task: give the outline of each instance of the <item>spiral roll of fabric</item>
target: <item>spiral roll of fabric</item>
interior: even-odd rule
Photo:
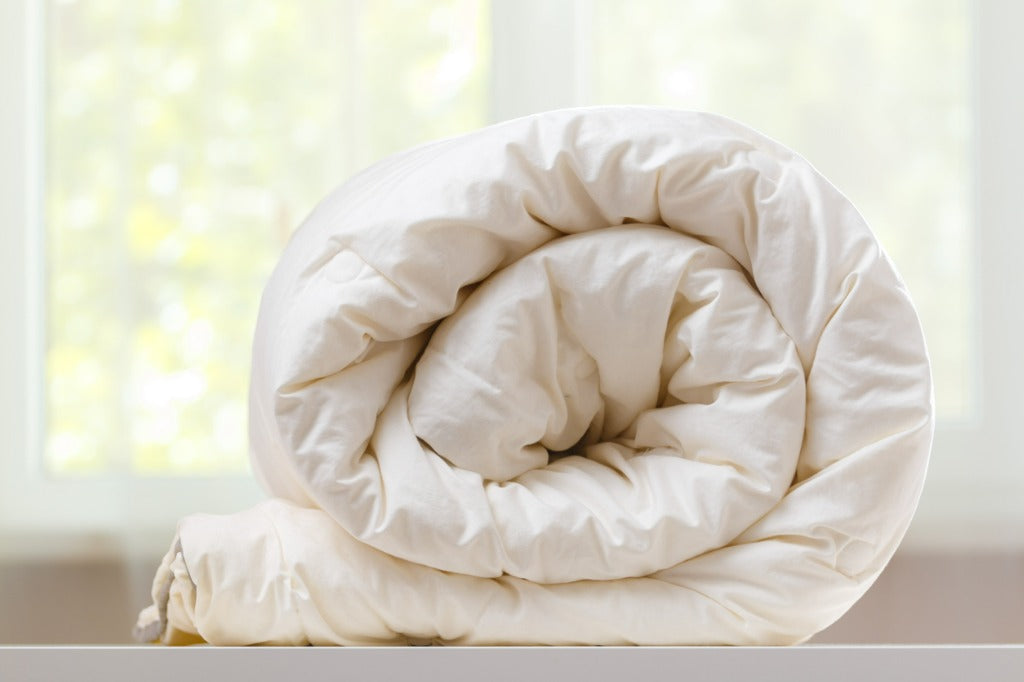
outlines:
[[[154,604],[139,618],[142,638],[227,644],[789,644],[803,641],[841,616],[877,578],[908,528],[923,485],[933,426],[930,368],[920,326],[906,289],[872,233],[848,200],[798,155],[740,124],[717,116],[660,109],[615,107],[556,111],[509,122],[391,156],[352,179],[324,200],[296,232],[265,289],[255,336],[251,395],[251,446],[253,467],[272,500],[232,516],[193,515],[183,520],[154,585]]]

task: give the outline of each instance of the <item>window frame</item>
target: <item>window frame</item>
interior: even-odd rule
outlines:
[[[6,434],[7,451],[0,457],[0,559],[147,556],[163,551],[178,517],[193,512],[227,513],[247,507],[262,496],[252,476],[146,477],[118,475],[48,478],[42,467],[45,294],[41,199],[43,172],[44,3],[19,0],[0,4],[0,86],[10,97],[0,116],[0,214],[4,216],[4,249],[0,251],[0,325],[8,332],[0,337],[0,433]],[[1024,82],[1024,44],[1011,33],[1024,22],[1024,5],[1009,0],[972,2],[974,150],[972,220],[975,339],[973,356],[975,409],[972,417],[938,423],[928,484],[906,546],[925,550],[1024,549],[1024,465],[1017,426],[1024,414],[1017,393],[1024,384],[1024,364],[1017,359],[1024,344],[1024,307],[1020,303],[1021,286],[1012,286],[1024,244],[1014,207],[1022,181],[1024,93],[1009,84]],[[587,1],[552,3],[541,0],[492,0],[493,49],[492,80],[515,86],[492,90],[490,116],[493,121],[585,102]],[[535,68],[544,68],[548,80],[528,77]]]
[[[0,147],[8,151],[0,158],[0,214],[5,215],[5,248],[0,253],[0,325],[9,332],[0,336],[0,375],[6,378],[0,389],[0,432],[7,435],[7,451],[0,456],[0,559],[107,558],[114,556],[150,556],[165,551],[178,517],[195,510],[225,514],[246,507],[263,496],[250,475],[139,477],[121,474],[52,478],[45,474],[42,451],[44,434],[45,266],[42,220],[44,137],[44,3],[22,0],[0,4],[0,64],[9,65],[0,71],[0,88],[11,95],[8,106],[0,108]]]
[[[976,331],[972,361],[975,405],[970,418],[937,424],[929,476],[919,510],[906,544],[926,549],[987,550],[1024,550],[1024,455],[1019,425],[1024,417],[1024,405],[1019,394],[1024,382],[1024,362],[1020,361],[1020,349],[1024,347],[1024,286],[1013,286],[1024,246],[1024,234],[1018,220],[1020,188],[1024,182],[1024,137],[1019,126],[1024,117],[1024,95],[1016,84],[1024,81],[1024,45],[1013,31],[1024,22],[1024,6],[1011,0],[975,0],[970,3],[973,160],[970,176],[974,287],[973,320]]]

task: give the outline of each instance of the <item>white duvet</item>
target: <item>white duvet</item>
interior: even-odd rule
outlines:
[[[906,290],[872,234],[848,201],[801,158],[769,139],[719,116],[642,108],[605,108],[549,112],[417,148],[380,162],[331,194],[297,231],[266,288],[255,337],[251,397],[251,461],[271,500],[234,516],[187,516],[154,582],[154,605],[140,615],[139,636],[168,642],[364,644],[440,642],[459,644],[779,644],[802,641],[837,619],[871,584],[891,556],[910,522],[924,479],[933,421],[929,366],[919,324]]]

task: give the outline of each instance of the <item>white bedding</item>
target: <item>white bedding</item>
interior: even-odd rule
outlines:
[[[864,222],[845,198],[793,152],[734,122],[710,115],[638,107],[552,111],[417,148],[374,165],[328,196],[296,233],[265,290],[255,337],[251,397],[252,462],[272,500],[233,516],[187,516],[154,583],[154,604],[139,617],[141,637],[216,643],[695,644],[782,644],[802,641],[837,619],[872,583],[895,550],[911,519],[923,483],[933,424],[929,365],[918,321],[904,286]]]

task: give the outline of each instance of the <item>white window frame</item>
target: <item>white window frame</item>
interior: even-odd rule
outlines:
[[[1024,221],[1020,220],[1024,183],[1024,91],[1024,44],[1017,35],[1024,19],[1024,4],[1011,0],[975,0],[972,4],[973,29],[971,74],[973,93],[972,235],[974,246],[974,305],[970,320],[976,328],[971,366],[974,371],[976,406],[970,419],[938,424],[929,477],[918,515],[908,537],[909,544],[929,548],[1024,550],[1024,451],[1021,427],[1024,423],[1024,360],[1024,284],[1020,281],[1021,259],[1024,254]]]
[[[42,3],[29,0],[0,1],[0,90],[7,100],[0,110],[0,216],[4,216],[0,257],[0,432],[6,436],[0,459],[0,558],[150,556],[164,548],[178,517],[196,510],[223,514],[246,507],[262,495],[250,476],[136,478],[124,475],[48,478],[41,463],[45,269],[43,265],[41,209],[43,132]],[[1024,230],[1019,219],[1024,141],[1019,122],[1024,121],[1024,44],[1014,33],[1024,22],[1024,4],[1009,0],[979,0],[974,3],[974,48],[972,61],[975,154],[973,195],[975,294],[975,417],[938,425],[930,475],[922,505],[908,539],[908,546],[926,549],[1024,549],[1024,460],[1018,427],[1024,419],[1020,390],[1024,385],[1024,311],[1019,260],[1024,251]],[[502,120],[546,109],[586,104],[586,31],[590,4],[585,0],[552,3],[544,0],[492,0],[494,82],[504,84],[491,95],[491,120]],[[540,69],[547,79],[529,78]]]
[[[41,191],[43,183],[43,4],[37,0],[0,1],[0,91],[6,95],[0,114],[0,211],[3,218],[3,247],[0,251],[0,357],[0,432],[6,436],[0,458],[0,560],[18,559],[150,557],[167,549],[177,518],[191,511],[235,512],[263,496],[251,476],[147,477],[109,475],[56,478],[46,476],[42,460],[44,418],[43,381],[45,325],[45,277]]]

